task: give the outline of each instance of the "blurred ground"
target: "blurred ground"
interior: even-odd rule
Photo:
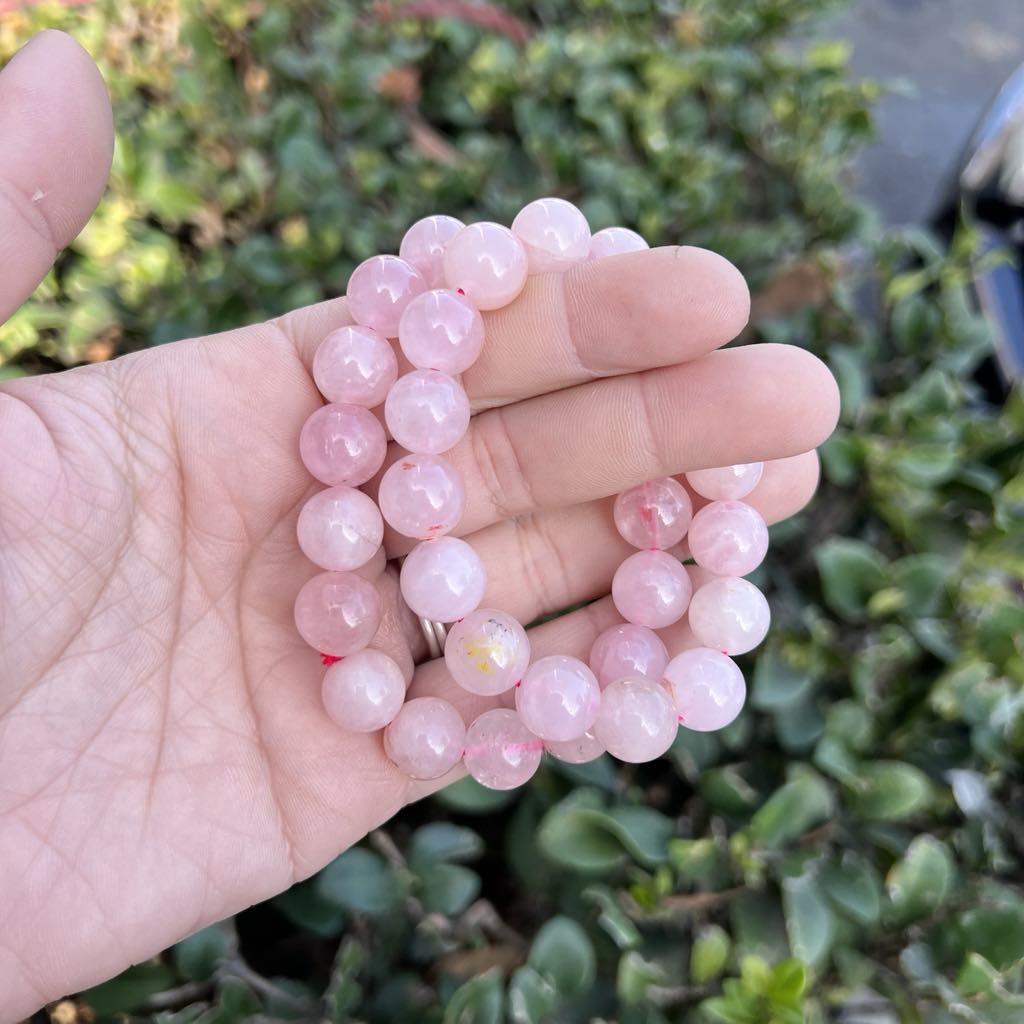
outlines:
[[[857,163],[857,189],[876,202],[891,222],[917,221],[927,215],[937,190],[944,184],[975,122],[1003,80],[1024,58],[1024,0],[855,0],[850,10],[824,24],[822,36],[846,38],[854,44],[853,69],[856,74],[890,83],[901,80],[911,91],[887,97],[877,108],[878,144],[866,151]]]

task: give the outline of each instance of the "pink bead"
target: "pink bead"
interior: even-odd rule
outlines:
[[[457,524],[465,508],[465,494],[461,475],[448,461],[439,456],[426,454],[408,454],[391,465],[381,478],[378,494],[380,510],[389,525],[404,536],[424,540],[448,534]]]
[[[444,656],[448,670],[457,683],[471,692],[487,696],[497,695],[510,689],[521,679],[529,664],[530,646],[526,632],[518,621],[505,612],[491,609],[476,609],[449,628],[445,646]]]
[[[637,233],[628,228],[615,226],[603,229],[593,234],[590,245],[588,255],[589,260],[598,259],[614,255],[649,249],[648,243]]]
[[[313,362],[313,376],[318,389],[330,402],[345,403],[371,408],[382,403],[397,378],[397,361],[393,348],[384,336],[367,327],[352,324],[336,330],[327,335],[317,348]]]
[[[349,311],[356,322],[372,328],[387,337],[396,337],[401,315],[410,301],[427,289],[426,281],[417,269],[405,260],[393,255],[378,255],[368,259],[356,267],[349,279],[346,295]]]
[[[711,731],[723,728],[735,719],[743,707],[746,690],[742,673],[736,664],[727,656],[709,648],[701,647],[685,651],[671,660],[666,670],[666,679],[670,686],[680,720],[686,728],[697,731]]]
[[[513,789],[527,782],[537,771],[544,749],[544,743],[531,733],[513,711],[501,708],[482,713],[466,730],[464,764],[469,774],[482,785],[495,790]]]
[[[663,642],[650,628],[630,623],[612,625],[602,632],[595,641],[589,654],[589,664],[602,688],[619,679],[630,677],[641,677],[659,681],[669,658],[668,652]]]
[[[523,244],[526,251],[531,274],[563,271],[586,258],[589,250],[591,238],[589,226],[582,212],[572,204],[560,198],[542,198],[528,204],[520,210],[510,228]]]
[[[367,494],[349,487],[336,487],[314,494],[300,511],[296,527],[299,546],[307,557],[321,568],[337,571],[354,570],[366,564],[380,547],[383,536],[383,521],[376,505]]]
[[[657,758],[668,750],[676,736],[678,725],[677,711],[663,685],[649,680],[638,678],[620,680],[611,684],[603,691],[601,709],[593,730],[595,737],[615,758],[632,763],[643,763]]]
[[[767,600],[758,588],[745,579],[734,577],[719,577],[704,584],[693,595],[689,609],[689,624],[695,637],[705,646],[729,655],[739,655],[749,652],[762,642],[770,626],[770,610]]]
[[[580,738],[593,724],[601,704],[601,691],[595,676],[583,662],[573,657],[556,655],[542,658],[528,668],[515,692],[516,707],[524,724],[531,732],[547,741],[567,741]]]
[[[448,244],[444,257],[445,280],[448,288],[456,291],[460,289],[478,310],[492,310],[507,305],[519,295],[525,283],[528,270],[527,254],[520,241],[507,227],[491,222],[481,222],[464,227]]]
[[[686,474],[686,481],[694,491],[702,496],[712,500],[735,500],[744,498],[752,492],[761,479],[763,471],[763,462],[737,465],[693,471]]]
[[[408,229],[401,242],[399,250],[399,256],[413,265],[423,276],[429,288],[443,287],[444,279],[443,256],[448,242],[465,226],[463,222],[454,217],[443,215],[435,215],[426,217],[416,222]]]
[[[407,605],[419,616],[443,623],[455,621],[468,615],[479,606],[486,586],[486,574],[480,559],[469,544],[456,538],[443,537],[421,542],[405,557],[400,573],[400,588]]]
[[[399,342],[403,352],[412,365],[419,368],[439,370],[448,374],[458,374],[469,368],[478,358],[484,343],[484,326],[482,316],[464,297],[453,291],[439,289],[426,292],[410,302],[402,316],[399,326]]]
[[[446,774],[460,761],[464,750],[466,730],[461,717],[453,705],[441,698],[423,697],[407,701],[384,731],[384,745],[387,756],[402,772],[414,779],[434,779]]]
[[[389,430],[397,443],[412,452],[439,454],[453,447],[465,435],[470,419],[470,408],[467,396],[461,385],[447,374],[432,370],[415,370],[399,378],[389,393],[385,405],[385,419]]]
[[[327,485],[356,487],[366,482],[380,469],[386,455],[387,443],[383,428],[377,418],[365,408],[348,404],[328,404],[315,411],[306,421],[300,434],[299,445],[302,461],[313,476]]]
[[[368,581],[352,573],[325,572],[313,577],[302,587],[297,596],[294,610],[296,626],[303,639],[319,652],[338,657],[348,656],[367,646],[377,631],[382,615],[382,603],[376,587]]]
[[[692,585],[686,570],[677,559],[662,551],[640,551],[623,561],[614,575],[612,583],[612,597],[618,612],[629,622],[654,629],[663,628],[677,622],[686,612],[692,592]]]
[[[693,515],[691,499],[683,486],[670,476],[646,482],[619,494],[614,504],[613,515],[618,532],[630,544],[640,549],[669,548],[680,542],[688,529]]]
[[[717,501],[709,504],[697,512],[693,518],[688,535],[688,542],[691,554],[698,565],[717,575],[728,576],[745,576],[758,567],[767,553],[769,540],[767,527],[760,513],[752,507],[740,501]]]
[[[394,719],[403,705],[406,691],[405,680],[400,668],[391,658],[377,650],[363,649],[328,667],[323,681],[322,696],[326,712],[336,724],[346,731],[364,733],[381,729]]]
[[[594,760],[605,752],[603,746],[596,738],[590,730],[577,739],[562,742],[552,741],[545,743],[545,748],[547,752],[557,759],[570,764],[578,764],[587,763]]]

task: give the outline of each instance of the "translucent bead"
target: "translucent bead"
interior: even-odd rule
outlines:
[[[764,519],[756,509],[740,501],[716,501],[705,506],[694,515],[688,535],[688,542],[691,554],[698,565],[717,575],[728,576],[745,576],[758,567],[767,553],[769,541],[768,532]]]
[[[547,752],[557,759],[570,764],[581,764],[591,762],[605,752],[603,746],[594,735],[590,730],[577,739],[566,741],[549,741],[544,744]]]
[[[466,226],[448,243],[444,256],[445,280],[448,288],[456,291],[460,289],[478,310],[492,310],[507,305],[519,295],[525,283],[528,270],[527,255],[521,242],[507,227],[491,222],[481,222]]]
[[[619,254],[649,249],[648,243],[636,232],[628,228],[615,226],[603,229],[593,234],[591,240],[588,255],[589,260],[597,259]]]
[[[484,343],[484,326],[482,317],[466,298],[451,290],[438,289],[426,292],[410,302],[402,316],[399,326],[399,344],[410,363],[417,368],[438,370],[448,374],[458,374],[469,368],[478,358]]]
[[[439,537],[450,532],[461,518],[465,505],[465,493],[461,475],[449,462],[440,456],[425,454],[408,454],[391,465],[381,478],[378,494],[380,510],[384,518],[392,528],[407,537],[423,540]]]
[[[762,478],[764,464],[761,462],[737,465],[693,471],[686,474],[686,481],[694,491],[702,496],[712,500],[735,500],[744,498],[752,492]]]
[[[405,557],[400,573],[400,588],[407,605],[419,616],[443,623],[455,621],[468,615],[479,606],[486,586],[486,574],[480,559],[469,544],[456,538],[443,537],[421,542]]]
[[[304,640],[319,652],[338,657],[348,656],[367,646],[377,631],[382,615],[382,603],[376,587],[368,581],[350,572],[324,572],[310,579],[300,590],[295,602],[294,612],[297,630]]]
[[[464,752],[466,731],[461,717],[453,705],[443,699],[432,697],[421,697],[407,701],[384,731],[384,745],[387,756],[402,772],[414,779],[435,779],[445,774],[458,764]]]
[[[404,702],[406,690],[405,680],[401,670],[394,660],[377,650],[363,649],[328,667],[323,681],[322,696],[327,713],[336,724],[346,731],[364,733],[382,729],[397,715]]]
[[[677,559],[662,551],[640,551],[624,560],[615,573],[612,583],[612,597],[617,610],[628,622],[654,629],[664,628],[680,620],[686,612],[692,592],[692,585],[686,570]]]
[[[366,564],[380,547],[383,536],[383,521],[376,505],[367,494],[349,487],[335,487],[314,494],[306,503],[299,514],[296,529],[299,546],[309,559],[322,568],[335,571],[354,570]]]
[[[433,370],[415,370],[399,378],[388,394],[385,405],[385,419],[389,430],[397,443],[412,452],[439,454],[451,448],[465,435],[470,419],[470,408],[467,396],[461,385],[449,375]]]
[[[544,748],[543,742],[529,731],[515,712],[505,709],[493,709],[480,715],[466,730],[464,761],[468,773],[483,786],[497,790],[513,789],[527,782],[535,773],[540,763]]]
[[[686,728],[697,731],[711,731],[723,728],[735,719],[743,707],[746,690],[742,672],[730,658],[716,650],[700,647],[683,652],[671,660],[666,670],[666,679],[670,686],[680,720]]]
[[[397,360],[392,346],[383,335],[366,326],[352,325],[336,330],[327,335],[317,348],[313,362],[313,376],[318,389],[330,402],[345,403],[371,408],[382,403],[397,378]]]
[[[365,408],[349,404],[328,404],[315,411],[306,421],[300,434],[299,445],[302,461],[313,476],[327,485],[357,487],[369,480],[380,468],[386,455],[387,443],[383,428],[377,418]]]
[[[689,624],[695,637],[705,646],[729,655],[740,655],[751,651],[763,641],[770,624],[770,611],[768,603],[761,591],[747,580],[735,577],[720,577],[703,584],[693,595],[689,609]]]
[[[487,696],[497,695],[510,689],[521,679],[529,664],[530,646],[526,632],[517,620],[505,612],[491,609],[477,609],[450,627],[446,640],[444,655],[448,670],[457,683],[471,692]]]
[[[599,635],[592,646],[589,657],[589,664],[602,688],[619,679],[630,677],[641,677],[659,681],[669,658],[668,652],[663,642],[650,628],[630,623],[612,625]]]
[[[593,724],[601,704],[601,691],[595,676],[583,662],[573,657],[556,655],[541,658],[528,668],[515,692],[516,707],[526,727],[533,733],[546,741],[567,741],[580,738]]]
[[[417,269],[424,278],[429,288],[443,287],[444,279],[443,257],[447,243],[465,226],[463,222],[454,217],[443,215],[435,215],[423,218],[415,222],[404,235],[399,248],[399,255]]]
[[[670,476],[646,482],[620,493],[614,502],[613,515],[618,532],[629,544],[642,549],[665,549],[679,543],[685,535],[693,515],[692,502],[684,487]]]
[[[346,295],[349,312],[357,323],[370,327],[389,338],[397,335],[401,314],[412,299],[427,289],[426,281],[417,269],[405,260],[393,255],[378,255],[368,259],[356,267],[349,279]]]
[[[609,685],[603,692],[600,712],[593,730],[595,737],[615,758],[632,763],[643,763],[659,757],[669,749],[679,728],[677,712],[665,688],[661,684],[645,679],[637,678],[620,680]]]
[[[582,212],[574,205],[560,198],[542,198],[529,203],[519,211],[511,225],[512,232],[518,237],[525,247],[531,274],[563,271],[587,258],[591,239],[590,229]]]

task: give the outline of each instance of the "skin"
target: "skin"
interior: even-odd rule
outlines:
[[[130,355],[109,363],[0,385],[0,893],[0,1020],[17,1020],[48,1000],[99,982],[209,923],[273,895],[314,872],[407,804],[455,779],[411,782],[385,760],[379,735],[346,735],[326,717],[318,696],[323,667],[294,631],[291,602],[314,568],[297,549],[294,531],[299,507],[317,488],[297,458],[299,427],[320,402],[309,373],[314,347],[327,331],[349,321],[340,298],[260,325]],[[832,431],[838,412],[837,388],[823,364],[802,350],[769,345],[720,351],[746,324],[750,299],[740,274],[717,255],[688,247],[628,255],[533,280],[513,306],[487,316],[486,352],[464,379],[476,413],[467,436],[450,455],[466,478],[469,503],[463,528],[490,571],[485,604],[506,609],[524,622],[586,599],[604,600],[531,631],[534,652],[585,655],[598,631],[617,619],[607,597],[614,568],[630,551],[612,527],[611,496],[648,478],[716,465],[772,459],[750,501],[772,522],[791,515],[809,501],[818,479],[815,449]],[[51,32],[35,38],[0,76],[0,318],[15,310],[84,223],[105,186],[112,146],[110,102],[92,61],[69,37]],[[375,645],[397,659],[411,681],[411,693],[446,695],[470,718],[488,703],[456,688],[427,653],[416,619],[400,604],[393,562],[409,543],[393,535],[363,573],[380,585],[387,611]],[[673,653],[693,642],[681,626],[664,634]]]

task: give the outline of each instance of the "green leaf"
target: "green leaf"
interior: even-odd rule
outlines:
[[[715,839],[711,837],[703,837],[699,839],[672,839],[668,845],[669,861],[681,879],[693,883],[709,882],[720,865],[721,855]]]
[[[777,711],[802,702],[811,692],[816,679],[809,669],[796,667],[779,646],[772,646],[759,656],[754,671],[750,698],[751,706],[763,711]]]
[[[329,983],[324,995],[324,1004],[328,1020],[333,1024],[346,1024],[362,997],[362,988],[358,979],[366,960],[366,951],[358,941],[352,938],[346,938],[340,947],[332,969]]]
[[[839,862],[830,862],[821,873],[821,884],[828,897],[838,908],[855,921],[866,926],[874,925],[880,920],[882,903],[882,885],[878,874],[872,864],[859,854],[848,850],[843,853]]]
[[[593,981],[596,970],[596,958],[593,945],[585,930],[573,919],[557,915],[542,926],[532,944],[527,963],[554,985],[555,989],[563,996],[570,996],[589,988]]]
[[[901,611],[905,614],[917,618],[933,616],[938,610],[942,600],[946,580],[950,567],[945,557],[933,554],[920,554],[900,559],[892,565],[892,585],[902,594]]]
[[[698,790],[711,809],[724,814],[741,815],[749,813],[759,802],[759,795],[734,766],[726,766],[707,770],[701,777]]]
[[[481,883],[479,875],[470,869],[460,865],[447,863],[433,863],[425,866],[419,873],[420,884],[419,895],[425,909],[429,912],[440,913],[451,917],[461,914],[479,895]]]
[[[194,980],[206,980],[212,977],[219,961],[233,951],[237,944],[233,924],[229,921],[212,925],[179,942],[173,949],[173,960],[178,973],[186,978]]]
[[[731,939],[727,932],[718,925],[710,924],[703,927],[695,938],[690,954],[690,979],[693,984],[702,985],[718,977],[725,968],[731,949]]]
[[[887,583],[887,573],[884,559],[874,548],[862,541],[841,537],[828,540],[821,544],[814,553],[826,600],[832,609],[845,619],[856,621],[864,616],[870,597]]]
[[[787,1007],[798,1009],[803,1006],[803,1000],[807,984],[807,971],[804,963],[793,959],[787,959],[774,966],[766,991],[770,1003],[776,1008]]]
[[[643,1002],[651,985],[665,982],[665,973],[659,966],[646,960],[635,951],[630,950],[623,954],[619,961],[616,980],[616,990],[621,1001],[628,1006],[634,1006]]]
[[[272,903],[290,921],[298,926],[324,938],[333,938],[339,934],[345,922],[345,911],[333,900],[326,897],[320,892],[315,875],[311,880],[299,883],[274,898]]]
[[[870,820],[881,821],[903,821],[921,813],[931,804],[933,797],[933,786],[927,776],[919,769],[902,761],[870,761],[861,766],[860,788],[853,794],[852,805],[860,815]]]
[[[361,847],[353,847],[328,864],[314,879],[319,895],[341,908],[377,916],[392,912],[405,896],[405,885],[378,855]]]
[[[811,873],[799,877],[783,879],[783,905],[790,945],[794,955],[810,966],[819,966],[831,948],[835,931],[832,911],[816,876]]]
[[[467,981],[453,993],[445,1008],[442,1024],[502,1024],[505,1003],[501,968],[494,967],[482,974]]]
[[[929,835],[915,837],[902,859],[894,865],[887,876],[886,885],[895,917],[902,922],[929,916],[942,906],[952,891],[954,876],[954,862],[949,850],[943,842]]]
[[[168,965],[160,962],[150,962],[132,967],[113,979],[82,994],[82,1000],[100,1016],[126,1012],[135,1009],[149,997],[166,989],[172,988],[176,983],[176,972]]]
[[[467,775],[435,794],[433,798],[450,809],[461,813],[485,815],[501,809],[512,803],[517,797],[516,790],[496,790],[485,787]]]
[[[967,949],[976,951],[998,969],[1003,971],[1024,958],[1024,902],[1019,901],[1011,904],[978,907],[967,911],[962,915],[959,922]]]
[[[545,1024],[550,1018],[550,1014],[559,1003],[559,995],[553,986],[532,968],[527,966],[518,968],[513,974],[509,984],[508,995],[509,1014],[512,1024]]]
[[[414,833],[410,847],[410,860],[425,863],[440,861],[463,862],[472,860],[480,856],[484,850],[484,844],[479,835],[470,829],[445,822],[434,822],[422,826]]]
[[[611,890],[605,886],[590,886],[582,891],[582,899],[596,905],[600,911],[598,923],[619,949],[634,948],[641,943],[641,935],[636,926],[616,900]]]
[[[827,820],[833,814],[833,799],[831,789],[821,776],[803,766],[799,771],[795,771],[791,780],[778,789],[755,814],[748,829],[751,838],[756,845],[772,848],[781,846]]]

